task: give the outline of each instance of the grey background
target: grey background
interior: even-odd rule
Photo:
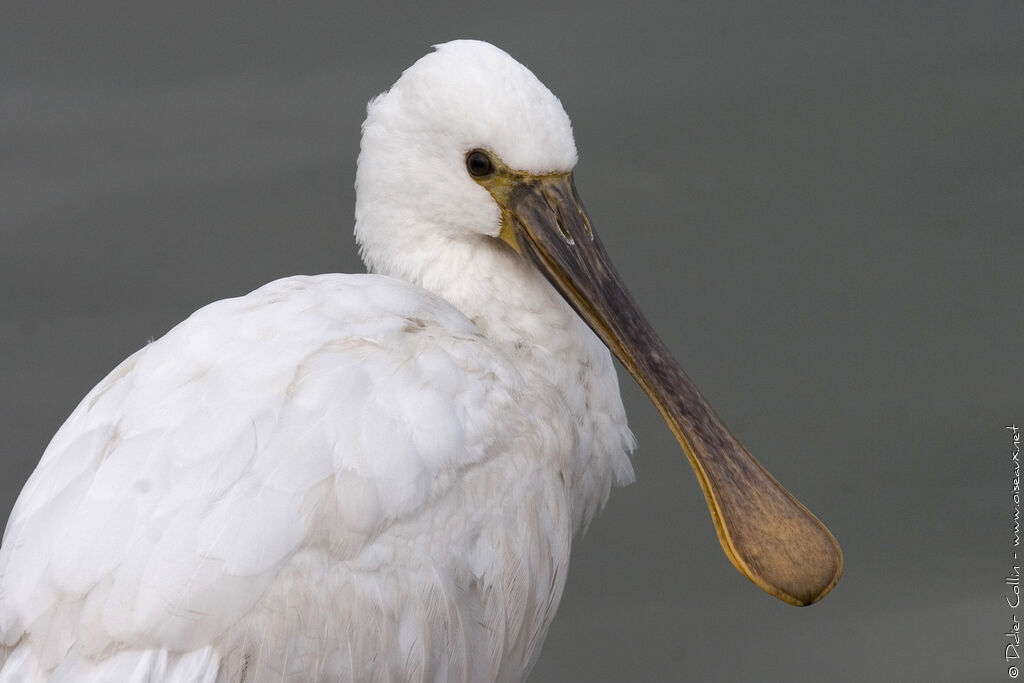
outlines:
[[[576,184],[624,278],[693,379],[756,456],[831,527],[845,549],[846,575],[832,595],[811,609],[793,609],[764,595],[733,570],[719,549],[697,483],[656,412],[625,376],[624,392],[638,441],[636,485],[614,492],[608,508],[576,546],[567,592],[532,681],[974,681],[1006,679],[1003,634],[1012,621],[1002,580],[1012,565],[1009,422],[1023,423],[1021,214],[1024,207],[1024,9],[1020,3],[744,3],[674,4],[515,2],[498,6],[167,3],[155,6],[5,2],[0,13],[0,510],[4,517],[51,435],[85,392],[121,359],[202,305],[289,274],[362,270],[351,235],[354,168],[364,104],[435,43],[463,36],[491,40],[528,65],[562,100],[573,121],[581,155]]]

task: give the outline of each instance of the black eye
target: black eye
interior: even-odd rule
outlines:
[[[480,150],[473,150],[467,154],[466,161],[467,169],[472,176],[477,177],[481,177],[489,175],[495,170],[491,158],[487,153]]]

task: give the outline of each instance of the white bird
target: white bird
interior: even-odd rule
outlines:
[[[53,438],[16,503],[0,552],[0,681],[228,683],[275,681],[523,681],[536,660],[565,585],[571,542],[604,504],[612,486],[632,482],[629,433],[609,347],[654,400],[687,453],[701,484],[728,558],[757,585],[790,603],[807,604],[828,593],[841,574],[841,553],[827,529],[757,465],[707,406],[651,330],[616,277],[577,197],[571,173],[578,158],[569,120],[557,98],[522,65],[486,42],[456,41],[442,45],[404,72],[392,88],[369,103],[358,164],[355,232],[370,274],[285,278],[244,296],[208,305],[119,365],[88,394]]]

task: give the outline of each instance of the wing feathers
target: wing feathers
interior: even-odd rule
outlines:
[[[333,610],[346,593],[366,623],[335,621],[315,627],[316,639],[288,651],[283,671],[411,671],[407,680],[466,680],[481,673],[470,653],[489,646],[494,667],[508,647],[523,648],[547,628],[526,622],[544,596],[521,577],[553,575],[568,546],[535,558],[516,555],[512,545],[487,551],[450,547],[411,531],[417,515],[443,497],[459,476],[509,448],[495,419],[525,428],[523,381],[509,361],[478,335],[473,325],[448,305],[402,281],[372,276],[331,276],[280,280],[241,298],[212,303],[123,363],[87,396],[55,436],[17,502],[0,551],[0,626],[5,644],[14,648],[0,681],[10,680],[10,670],[57,667],[51,680],[120,680],[213,681],[221,654],[235,672],[271,671],[262,650],[271,643],[293,642],[285,631]],[[470,575],[456,578],[424,565],[410,602],[393,574],[359,573],[362,588],[299,586],[291,572],[303,556],[320,557],[321,569],[293,575],[333,577],[332,568],[348,561],[365,572],[396,564],[396,546],[374,542],[384,530],[401,528],[411,554],[461,553],[481,578],[496,571],[499,553],[512,559],[497,585],[486,588]],[[272,584],[283,601],[280,615],[258,612]],[[480,591],[480,613],[467,613],[466,590]],[[495,624],[486,644],[473,641],[483,620]],[[210,650],[239,632],[232,654]],[[397,641],[401,657],[390,662],[376,661]],[[433,520],[442,535],[460,533]],[[555,459],[570,457],[563,442]]]

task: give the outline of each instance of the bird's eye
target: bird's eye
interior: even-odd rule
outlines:
[[[494,172],[494,167],[491,158],[486,152],[479,150],[473,150],[467,154],[466,161],[467,170],[473,177],[483,177],[489,175]]]

